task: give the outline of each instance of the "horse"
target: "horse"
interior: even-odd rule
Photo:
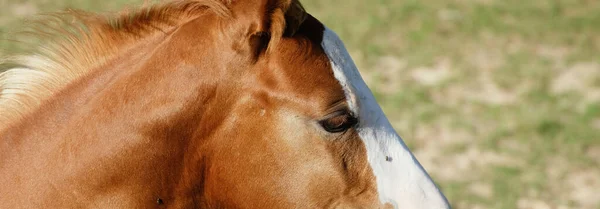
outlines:
[[[95,13],[71,10],[43,19],[36,30],[44,40],[34,52],[4,60],[16,67],[0,74],[0,208],[378,208],[443,209],[450,208],[448,201],[390,124],[359,72],[340,38],[304,9],[299,0],[172,0],[117,13]]]

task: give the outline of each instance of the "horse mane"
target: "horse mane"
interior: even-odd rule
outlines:
[[[118,13],[102,14],[71,10],[44,16],[45,20],[36,21],[32,28],[31,35],[44,41],[42,46],[29,55],[11,57],[0,60],[0,65],[7,64],[19,67],[0,73],[0,129],[6,124],[11,121],[20,119],[65,86],[107,62],[118,55],[120,51],[127,49],[140,40],[158,33],[167,33],[178,25],[204,14],[208,10],[225,17],[231,17],[231,12],[227,7],[231,0],[176,0],[141,7],[131,11],[125,10]]]

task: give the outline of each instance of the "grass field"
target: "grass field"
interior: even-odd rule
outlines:
[[[398,132],[411,147],[419,160],[439,184],[455,208],[487,209],[568,209],[600,209],[600,52],[600,1],[591,0],[311,0],[303,0],[308,11],[339,33]],[[141,0],[115,1],[67,0],[0,0],[0,35],[4,36],[10,31],[18,31],[21,20],[39,12],[52,11],[68,7],[97,10],[109,10]],[[3,40],[0,44],[0,56],[20,50]]]

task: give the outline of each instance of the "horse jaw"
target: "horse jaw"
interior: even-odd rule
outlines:
[[[334,76],[340,83],[345,92],[347,101],[351,109],[360,119],[357,131],[367,150],[368,160],[376,178],[378,195],[381,203],[390,203],[396,208],[427,209],[446,209],[451,208],[444,196],[436,186],[427,173],[416,159],[390,124],[371,92],[363,80],[357,68],[342,42],[334,32],[326,28],[323,35],[322,46],[330,60]]]

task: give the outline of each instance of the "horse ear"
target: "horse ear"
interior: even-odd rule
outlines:
[[[294,35],[300,27],[301,25],[306,19],[308,15],[305,10],[301,3],[297,0],[291,0],[290,5],[284,14],[285,21],[285,25],[284,36],[290,36],[290,37]]]
[[[257,59],[262,53],[269,53],[279,42],[282,37],[291,37],[296,33],[302,23],[308,16],[300,2],[297,0],[264,0],[260,1],[252,0],[235,0],[231,2],[231,8],[234,18],[241,23],[244,35],[247,42],[246,46],[250,47],[250,50]]]

